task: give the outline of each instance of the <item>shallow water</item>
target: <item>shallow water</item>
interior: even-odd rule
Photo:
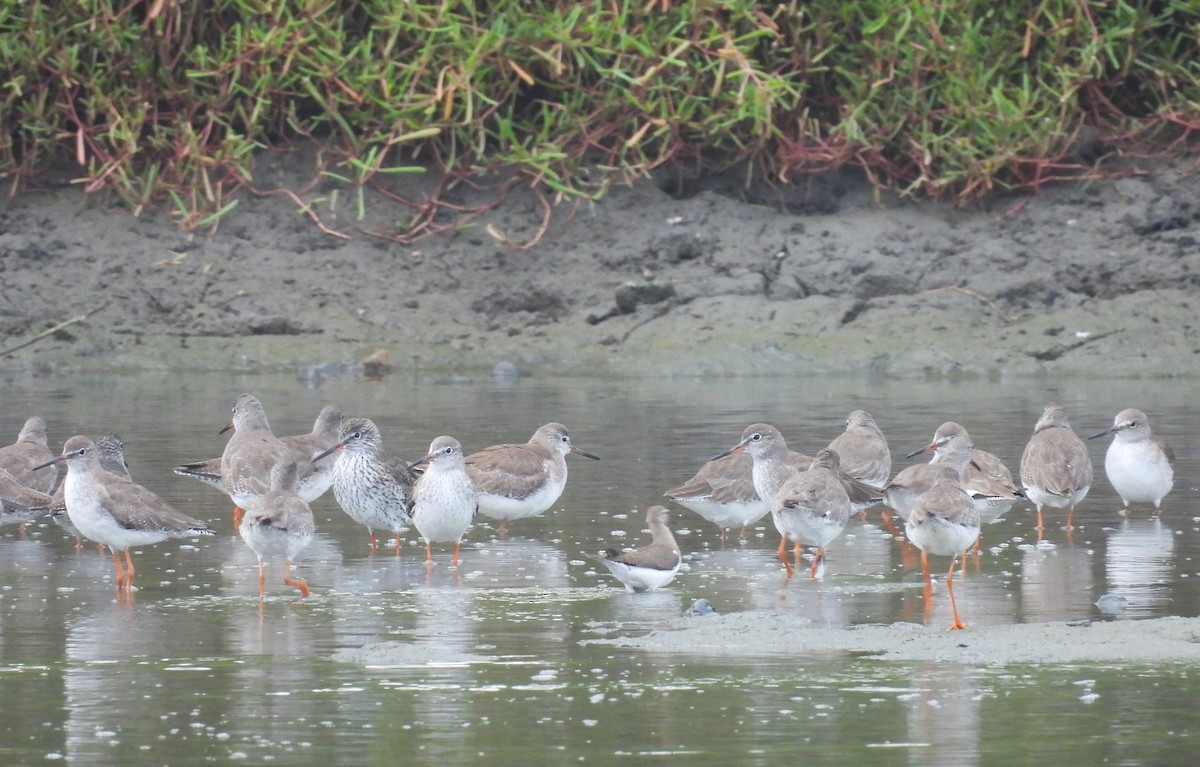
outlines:
[[[1119,620],[1200,613],[1200,521],[1190,443],[1200,424],[1181,382],[1030,381],[897,383],[832,380],[622,381],[576,379],[493,382],[333,379],[314,389],[288,377],[164,376],[10,382],[0,432],[8,442],[28,414],[47,417],[54,447],[74,433],[123,435],[133,476],[174,505],[218,527],[217,538],[161,544],[135,552],[139,588],[131,602],[116,601],[110,558],[72,543],[49,523],[0,533],[0,679],[8,699],[0,730],[0,763],[66,760],[73,764],[156,763],[443,764],[613,762],[778,764],[787,757],[818,764],[1008,764],[1069,755],[1080,763],[1165,763],[1195,752],[1197,676],[1189,666],[1031,665],[889,662],[804,645],[765,655],[644,654],[587,641],[663,628],[700,596],[723,612],[766,611],[803,615],[830,627],[910,621],[945,629],[950,609],[938,584],[932,613],[925,612],[914,553],[882,531],[876,511],[831,546],[823,579],[784,578],[774,551],[778,539],[768,517],[740,544],[722,545],[714,526],[680,508],[671,519],[688,564],[668,590],[630,596],[583,554],[641,542],[643,510],[759,419],[779,425],[794,449],[812,453],[840,431],[846,412],[859,406],[875,414],[897,457],[926,444],[939,423],[954,418],[1013,468],[1045,402],[1062,402],[1082,436],[1101,431],[1123,407],[1140,406],[1182,459],[1161,521],[1141,509],[1125,522],[1102,470],[1104,443],[1091,443],[1098,481],[1078,512],[1073,542],[1052,522],[1049,548],[1036,548],[1032,509],[1020,505],[984,531],[984,553],[955,584],[969,632],[1011,622],[1106,620],[1093,603],[1108,592],[1129,600]],[[452,433],[469,451],[501,441],[523,441],[543,421],[564,421],[578,446],[603,457],[598,463],[572,457],[568,489],[547,517],[515,523],[507,541],[482,521],[468,533],[460,572],[449,567],[449,550],[435,551],[439,565],[427,576],[415,534],[407,534],[402,555],[369,552],[365,532],[340,513],[330,494],[313,505],[320,534],[297,563],[314,596],[301,601],[270,567],[267,600],[259,604],[254,556],[232,533],[229,501],[214,490],[169,472],[173,465],[220,454],[229,405],[241,390],[262,398],[277,433],[307,432],[319,407],[330,402],[377,422],[392,453],[418,458],[437,434]]]

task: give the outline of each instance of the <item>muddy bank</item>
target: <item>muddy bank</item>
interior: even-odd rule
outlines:
[[[536,246],[521,250],[510,245],[536,236],[546,213],[535,194],[514,189],[503,205],[460,228],[405,246],[364,233],[398,210],[370,197],[359,220],[351,191],[319,186],[310,196],[326,225],[351,236],[343,240],[323,233],[285,198],[244,199],[213,234],[180,232],[161,214],[136,218],[69,185],[4,201],[0,214],[0,349],[4,368],[14,374],[43,374],[81,369],[261,369],[356,373],[360,360],[383,349],[393,371],[485,373],[501,362],[527,372],[584,373],[600,368],[619,374],[718,375],[784,374],[799,370],[912,377],[932,375],[1194,375],[1200,372],[1200,334],[1195,321],[1200,265],[1195,256],[1200,179],[1177,169],[1085,186],[1063,185],[1040,197],[995,199],[987,210],[876,199],[865,183],[840,176],[788,190],[746,189],[717,178],[670,195],[671,182],[645,180],[594,202],[556,208]],[[304,178],[309,160],[298,154],[275,159],[262,171],[285,182]],[[490,198],[491,191],[459,190],[464,205]],[[419,197],[421,178],[404,191]]]

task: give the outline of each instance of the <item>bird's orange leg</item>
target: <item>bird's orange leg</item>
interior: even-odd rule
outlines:
[[[921,564],[927,592],[932,593],[931,575],[929,566],[927,553],[922,550],[921,557]]]
[[[1039,544],[1043,539],[1043,521],[1042,508],[1039,504],[1037,508],[1038,520],[1037,528],[1038,536],[1038,540]]]
[[[260,601],[265,597],[265,575],[262,558],[258,557],[258,565],[259,587]]]
[[[954,622],[949,630],[956,630],[965,629],[966,625],[961,620],[957,610],[952,581],[956,563],[953,556],[947,578],[947,586],[951,602]]]
[[[371,552],[374,553],[377,549],[377,539],[373,531],[369,529],[369,536],[371,548]]]
[[[399,532],[395,532],[395,553],[398,557],[401,552],[401,537]]]
[[[427,562],[427,570],[431,569],[434,563],[433,562],[430,543],[427,540],[426,544]]]
[[[898,536],[902,534],[896,526],[893,521],[895,515],[891,509],[885,508],[881,514],[881,519],[887,531],[894,536]]]
[[[802,550],[801,544],[797,541],[793,541],[793,557],[794,565],[797,569],[801,566]]]
[[[738,538],[741,540],[745,540],[746,534],[746,525],[743,525],[740,529]]]
[[[499,538],[502,540],[505,540],[507,536],[507,520],[503,518],[500,522],[498,529]]]
[[[116,583],[118,591],[123,591],[125,584],[125,576],[118,552],[113,548],[112,554],[115,570]]]
[[[824,553],[823,547],[818,547],[811,571],[811,577],[816,578],[818,567],[823,563]]]
[[[787,541],[786,537],[781,537],[781,541],[778,550],[778,556],[785,566],[787,574],[790,578],[793,572],[793,569],[787,555],[786,545]]]
[[[1068,516],[1066,529],[1069,531],[1073,530],[1073,516],[1074,506],[1070,505],[1068,512]]]
[[[302,580],[291,578],[290,573],[291,561],[286,561],[285,566],[283,582],[288,585],[298,588],[302,598],[308,597],[310,592],[306,582]]]
[[[134,577],[136,573],[128,547],[125,551],[125,561],[126,565],[125,580],[125,585],[127,591],[132,589]]]
[[[454,549],[454,553],[452,562],[455,568],[459,567],[460,556],[459,558],[460,550],[460,543],[456,541]]]

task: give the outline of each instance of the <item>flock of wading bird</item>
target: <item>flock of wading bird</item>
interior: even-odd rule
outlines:
[[[1020,486],[997,456],[975,447],[965,428],[951,421],[940,425],[929,444],[905,456],[933,453],[929,463],[910,466],[891,478],[891,450],[872,416],[860,409],[850,413],[845,431],[812,458],[790,450],[777,428],[761,422],[748,426],[738,444],[704,464],[692,479],[664,495],[726,530],[746,527],[769,513],[781,537],[778,553],[790,577],[793,571],[786,544],[792,540],[798,568],[803,545],[817,548],[810,573],[815,578],[823,572],[825,547],[841,534],[852,514],[882,502],[903,519],[905,537],[921,551],[927,600],[931,591],[928,554],[951,557],[947,583],[956,629],[964,628],[954,600],[953,576],[958,556],[979,545],[980,529],[1026,497],[1037,506],[1039,543],[1042,539],[1043,508],[1067,509],[1066,528],[1070,535],[1074,509],[1093,485],[1093,470],[1086,444],[1072,430],[1062,406],[1048,405],[1039,420],[1020,460]],[[377,426],[369,418],[345,418],[335,405],[322,409],[311,433],[279,438],[272,433],[261,401],[246,393],[237,398],[226,430],[234,431],[220,457],[179,466],[174,471],[217,488],[233,499],[235,527],[258,558],[260,598],[265,594],[264,558],[284,558],[284,581],[308,597],[308,584],[291,576],[291,564],[315,535],[310,503],[331,488],[342,511],[367,528],[373,551],[377,546],[376,530],[392,533],[398,554],[403,530],[414,526],[425,543],[427,568],[433,566],[432,543],[454,543],[453,564],[458,565],[460,544],[476,513],[498,520],[502,537],[510,521],[541,515],[558,500],[567,482],[566,454],[597,457],[575,447],[565,426],[553,422],[540,427],[526,443],[497,445],[467,456],[453,436],[436,437],[425,456],[412,463],[388,456]],[[26,523],[47,514],[71,534],[111,549],[119,596],[132,590],[135,571],[129,549],[166,540],[216,534],[210,526],[177,510],[129,477],[120,437],[110,432],[94,442],[86,436],[70,437],[57,457],[48,448],[46,422],[38,416],[28,418],[15,443],[0,449],[0,523]],[[1114,436],[1105,456],[1106,476],[1125,503],[1152,503],[1156,514],[1173,483],[1174,452],[1151,432],[1145,413],[1129,408],[1116,415],[1113,426],[1088,438]],[[653,590],[671,583],[683,560],[667,522],[668,510],[656,504],[646,512],[652,543],[625,552],[609,549],[598,559],[631,591]],[[58,463],[67,464],[67,478],[57,484]]]

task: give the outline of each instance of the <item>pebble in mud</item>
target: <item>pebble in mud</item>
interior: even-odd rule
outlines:
[[[699,617],[713,615],[717,614],[717,610],[712,605],[709,601],[703,598],[699,598],[693,602],[691,606],[684,611],[683,615],[689,617]]]

